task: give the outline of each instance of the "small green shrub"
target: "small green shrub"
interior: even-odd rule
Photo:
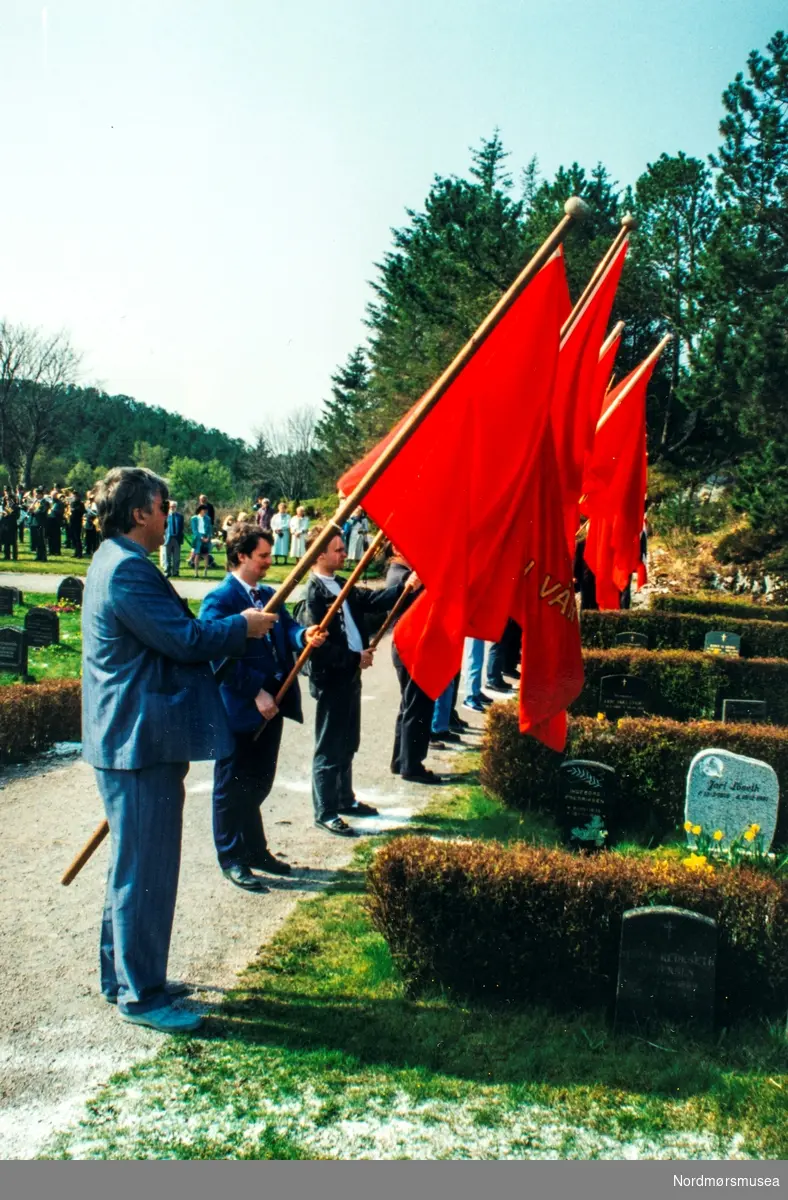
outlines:
[[[767,699],[769,722],[788,725],[788,660],[744,658],[680,650],[651,651],[621,647],[608,650],[584,649],[585,685],[581,694],[571,707],[571,712],[578,715],[596,716],[599,710],[600,681],[606,675],[629,674],[642,678],[649,685],[653,713],[678,720],[718,719],[721,715],[722,698]]]
[[[714,557],[718,563],[742,565],[760,561],[779,544],[780,539],[774,534],[767,531],[758,531],[747,527],[734,530],[721,539],[714,550]]]
[[[0,759],[12,760],[47,747],[58,741],[79,741],[81,737],[81,682],[76,679],[44,680],[34,685],[18,684],[0,688]]]
[[[715,595],[711,596],[695,595],[652,595],[649,608],[653,611],[724,617],[729,617],[735,620],[764,620],[788,623],[788,607],[767,604],[748,598],[738,598]]]
[[[655,610],[586,611],[581,616],[581,637],[584,646],[606,649],[614,648],[616,635],[625,631],[635,631],[647,634],[650,650],[665,649],[703,650],[705,635],[709,632],[720,630],[739,634],[741,638],[741,654],[748,657],[769,658],[788,658],[788,623],[781,622],[686,614]]]
[[[782,796],[788,795],[788,729],[765,725],[727,724],[699,721],[686,724],[659,718],[623,719],[616,723],[585,717],[571,717],[564,755],[551,750],[531,737],[520,734],[516,704],[496,704],[490,711],[486,722],[481,767],[481,785],[515,809],[542,809],[554,813],[557,799],[558,768],[564,757],[597,760],[617,768],[622,824],[638,837],[659,839],[675,832],[683,824],[686,775],[693,756],[704,748],[717,747],[768,762],[777,772]],[[775,845],[788,846],[788,805],[784,801],[779,809]]]
[[[622,915],[628,908],[669,903],[706,915],[718,922],[717,1005],[722,1021],[754,1014],[783,1016],[788,985],[788,883],[743,868],[721,868],[709,873],[689,871],[678,858],[607,853],[589,856],[521,844],[507,849],[495,842],[449,843],[430,839],[402,838],[385,845],[368,870],[368,886],[372,919],[389,944],[393,958],[412,990],[444,988],[459,995],[498,1001],[518,1000],[548,1003],[559,1008],[610,1005],[614,996]]]

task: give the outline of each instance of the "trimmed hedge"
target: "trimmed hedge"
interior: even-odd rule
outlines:
[[[565,757],[597,760],[617,768],[621,823],[626,830],[639,836],[661,838],[676,831],[683,824],[686,777],[693,756],[702,749],[713,747],[764,760],[776,770],[782,795],[774,846],[788,846],[788,729],[765,725],[727,724],[700,721],[687,724],[661,718],[623,719],[616,723],[584,717],[570,718],[566,750],[559,754],[519,731],[517,708],[510,702],[491,707],[486,724],[481,766],[481,784],[513,808],[556,810],[559,765]]]
[[[581,616],[581,638],[584,646],[606,649],[614,648],[616,635],[627,630],[646,634],[649,639],[649,649],[680,649],[702,651],[705,635],[709,632],[720,630],[739,634],[741,638],[741,654],[746,657],[773,658],[788,658],[788,623],[772,621],[735,619],[657,611],[601,611],[585,610]]]
[[[763,1014],[784,1017],[788,982],[788,882],[752,870],[726,867],[703,875],[685,868],[680,860],[609,853],[588,856],[521,844],[507,849],[494,842],[451,843],[421,838],[399,838],[381,849],[368,871],[368,885],[373,922],[387,940],[396,963],[412,990],[439,986],[463,996],[551,1003],[559,1008],[610,1005],[614,999],[622,914],[631,907],[671,903],[709,916],[718,922],[717,1009],[720,1020]]]
[[[725,616],[734,620],[743,619],[762,620],[788,623],[788,607],[757,603],[750,599],[727,597],[709,597],[686,595],[659,595],[651,594],[649,611],[674,612],[688,614]]]
[[[59,679],[40,682],[32,685],[20,684],[0,687],[0,759],[12,760],[47,747],[58,741],[79,741],[81,737],[81,682],[77,679]]]
[[[599,710],[599,685],[605,675],[632,674],[645,680],[651,690],[652,712],[678,720],[719,719],[722,698],[761,699],[767,700],[769,721],[788,726],[788,661],[781,659],[744,658],[680,650],[665,650],[656,654],[646,650],[622,647],[608,650],[584,649],[585,684],[583,691],[571,707],[571,712],[578,715],[596,716]]]

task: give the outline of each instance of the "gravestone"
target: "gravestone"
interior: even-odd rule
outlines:
[[[764,723],[768,720],[767,705],[764,700],[736,699],[724,698],[722,702],[722,722],[727,723],[731,722],[740,723]]]
[[[599,705],[606,718],[611,719],[627,716],[636,717],[646,715],[650,712],[651,706],[648,684],[640,677],[628,675],[612,675],[602,677],[600,684]]]
[[[707,916],[670,906],[631,909],[623,913],[616,997],[615,1029],[645,1029],[655,1021],[693,1024],[696,1030],[709,1032],[713,1029],[716,969],[717,927],[715,921]]]
[[[25,629],[29,647],[43,647],[59,642],[59,619],[57,613],[45,608],[35,607],[28,610],[25,619]]]
[[[81,607],[83,600],[84,585],[81,579],[74,577],[66,577],[61,582],[58,588],[57,595],[57,601],[65,600]]]
[[[598,850],[611,843],[611,827],[615,820],[616,794],[616,773],[614,767],[591,760],[565,760],[559,768],[559,822],[565,843],[574,849]]]
[[[706,633],[704,641],[704,651],[715,654],[724,654],[740,656],[741,637],[737,634],[718,631]]]
[[[616,634],[615,641],[615,646],[627,646],[644,649],[648,649],[649,645],[648,637],[646,634],[633,631],[629,631]]]
[[[0,629],[0,672],[27,676],[28,670],[28,648],[26,635],[23,629],[12,627]]]
[[[779,786],[777,774],[771,766],[763,761],[736,754],[726,750],[709,748],[701,751],[693,759],[687,776],[685,810],[685,821],[700,828],[709,837],[721,830],[724,836],[718,843],[723,850],[754,823],[761,827],[755,845],[768,853],[775,834],[779,801]],[[695,836],[689,831],[686,838],[693,849],[697,844]]]
[[[16,602],[16,590],[8,587],[0,587],[0,616],[5,616],[12,615],[14,606]]]

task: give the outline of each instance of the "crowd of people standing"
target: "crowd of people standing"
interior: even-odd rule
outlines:
[[[100,541],[98,514],[93,491],[89,491],[84,498],[79,490],[54,487],[47,491],[41,486],[27,490],[20,488],[4,487],[0,509],[0,546],[5,561],[18,561],[19,544],[24,544],[26,530],[30,540],[30,548],[37,561],[46,562],[48,558],[62,555],[64,547],[72,550],[75,558],[94,555]]]

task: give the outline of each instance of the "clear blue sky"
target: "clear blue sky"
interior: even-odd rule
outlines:
[[[499,125],[515,175],[535,153],[546,175],[573,159],[590,169],[600,159],[621,184],[632,182],[663,150],[705,156],[717,147],[722,89],[788,18],[783,0],[541,0],[300,0],[299,4],[246,0],[4,0],[0,32],[0,109],[3,113],[0,268],[0,317],[53,331],[64,327],[84,356],[82,381],[171,409],[243,437],[295,407],[318,406],[329,391],[331,373],[364,336],[363,317],[374,266],[390,245],[390,227],[404,223],[406,207],[420,207],[434,174],[466,173],[470,147]]]

